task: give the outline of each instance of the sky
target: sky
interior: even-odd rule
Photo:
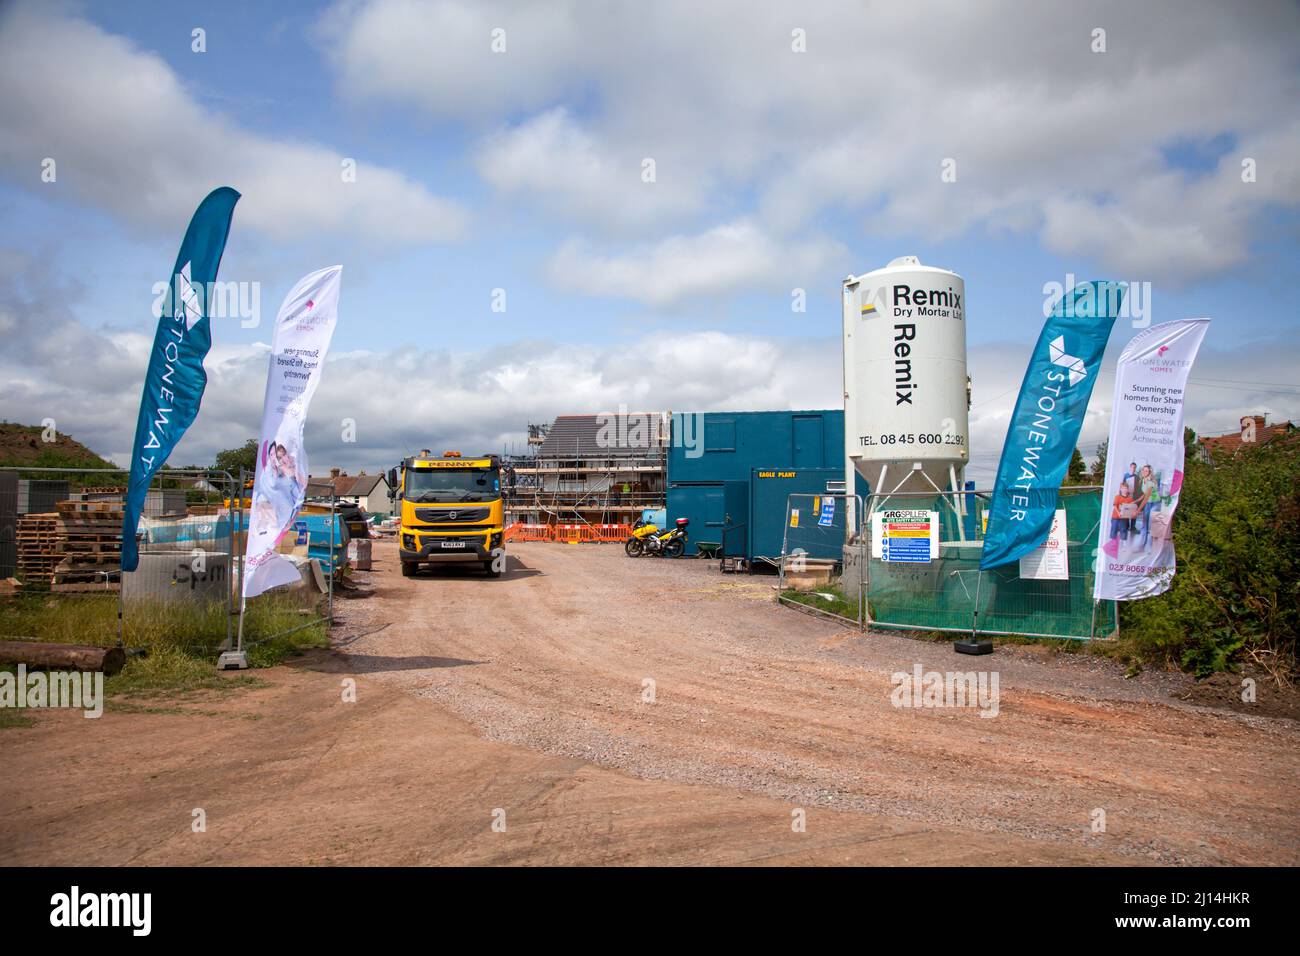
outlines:
[[[152,307],[196,204],[219,184],[242,192],[219,276],[247,293],[240,314],[215,317],[204,407],[170,462],[202,464],[257,432],[272,324],[280,303],[298,277],[332,263],[344,264],[339,323],[307,428],[312,469],[382,470],[416,449],[523,450],[527,424],[567,413],[841,407],[841,281],[910,254],[966,280],[972,459],[968,477],[990,483],[1027,359],[1043,323],[1046,290],[1074,278],[1128,282],[1144,312],[1118,321],[1079,442],[1089,457],[1108,431],[1114,357],[1143,324],[1204,316],[1213,320],[1188,390],[1187,423],[1205,435],[1233,431],[1244,414],[1300,420],[1300,322],[1293,290],[1300,253],[1300,7],[1293,3],[692,3],[355,0],[333,3],[0,3],[0,418],[55,427],[120,463],[127,463],[156,316]]]

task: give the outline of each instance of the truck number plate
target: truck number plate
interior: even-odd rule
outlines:
[[[465,548],[465,542],[442,542],[441,545],[444,549],[449,548],[457,548],[461,549]]]

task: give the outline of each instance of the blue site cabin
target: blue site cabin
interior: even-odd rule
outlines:
[[[673,415],[672,440],[667,456],[667,515],[670,521],[684,517],[690,520],[687,554],[697,554],[700,546],[724,546],[727,557],[743,558],[749,563],[774,560],[780,555],[784,537],[785,503],[790,493],[825,494],[843,491],[845,462],[843,409],[798,411],[718,412]],[[859,476],[855,493],[866,496],[868,483]],[[838,541],[826,554],[814,556],[841,558]]]

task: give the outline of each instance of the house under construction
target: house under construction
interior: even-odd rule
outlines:
[[[551,425],[529,425],[529,453],[506,460],[503,477],[506,494],[507,521],[519,521],[531,524],[631,524],[647,508],[663,508],[665,500],[665,449],[669,442],[670,416],[664,412],[558,416]]]

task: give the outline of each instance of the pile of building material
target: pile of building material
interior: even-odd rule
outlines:
[[[802,555],[784,557],[784,583],[787,588],[803,591],[811,591],[829,584],[835,569],[834,560],[813,558]]]
[[[27,514],[19,517],[17,528],[17,568],[26,590],[45,590],[49,588],[55,569],[64,556],[63,542],[57,513],[43,514]]]
[[[127,486],[119,485],[112,486],[88,486],[83,488],[75,497],[71,494],[68,496],[69,500],[83,500],[87,501],[98,500],[110,500],[121,501],[128,490]]]
[[[372,545],[370,539],[353,539],[348,542],[347,551],[348,561],[355,570],[371,571],[373,567],[372,556]]]
[[[58,592],[72,592],[117,590],[120,580],[122,505],[120,501],[60,501],[56,506],[59,512],[59,528],[63,541],[63,557],[54,569],[51,590]]]

